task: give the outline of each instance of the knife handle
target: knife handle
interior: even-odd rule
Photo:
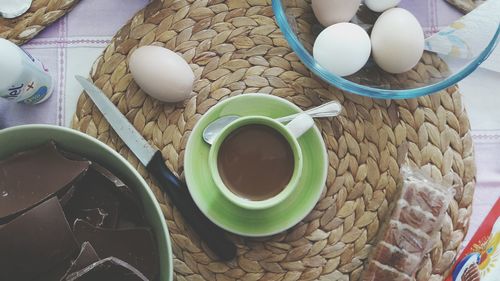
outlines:
[[[173,174],[165,164],[160,151],[157,151],[146,168],[154,177],[159,184],[160,188],[169,196],[172,202],[177,208],[191,227],[197,232],[200,238],[206,242],[206,244],[220,259],[225,261],[233,259],[236,255],[236,246],[225,236],[224,231],[208,219],[199,209],[192,198],[185,184],[177,177]]]

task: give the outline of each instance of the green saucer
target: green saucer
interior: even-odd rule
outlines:
[[[190,192],[194,200],[203,213],[211,220],[225,230],[244,236],[258,237],[272,235],[288,229],[298,223],[312,210],[319,199],[326,182],[328,163],[326,149],[320,132],[315,126],[298,140],[303,152],[304,163],[303,173],[297,188],[287,200],[271,208],[263,210],[248,210],[240,207],[227,200],[217,188],[212,178],[208,164],[210,146],[203,141],[202,133],[206,126],[220,117],[228,115],[238,115],[243,116],[258,115],[276,118],[293,114],[301,111],[298,107],[284,99],[266,94],[244,94],[223,101],[213,107],[198,121],[191,134],[186,147],[184,165],[186,181]]]

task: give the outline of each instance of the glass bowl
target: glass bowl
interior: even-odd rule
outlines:
[[[500,20],[481,21],[481,40],[475,40],[472,53],[476,54],[465,59],[461,59],[426,51],[418,65],[408,72],[400,74],[391,74],[382,70],[370,59],[366,65],[355,74],[345,77],[341,77],[326,70],[315,60],[312,54],[312,49],[315,39],[324,27],[319,24],[314,15],[310,4],[311,0],[271,0],[277,22],[290,46],[300,59],[312,72],[331,85],[341,89],[356,94],[376,98],[392,99],[407,98],[413,98],[437,92],[455,84],[469,75],[490,55],[499,41],[500,29]],[[365,6],[361,5],[356,16],[353,20],[369,31],[378,15],[368,10]],[[402,1],[400,6],[409,10],[422,22],[426,20],[419,18],[418,13]],[[426,37],[431,34],[426,32]]]

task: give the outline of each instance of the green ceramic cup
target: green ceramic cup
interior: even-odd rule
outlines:
[[[257,210],[268,209],[281,203],[293,193],[299,183],[303,168],[303,159],[302,150],[297,140],[301,136],[315,124],[312,118],[306,114],[301,114],[285,126],[271,118],[263,116],[249,116],[240,118],[230,124],[222,130],[214,142],[209,153],[209,167],[213,178],[216,185],[220,191],[228,200],[241,207],[252,210]],[[229,135],[236,130],[247,125],[264,125],[277,131],[287,140],[293,152],[294,158],[294,170],[291,179],[285,188],[278,194],[268,199],[257,201],[247,199],[239,196],[231,191],[224,183],[220,175],[217,163],[218,155],[222,144]]]
[[[114,173],[136,192],[143,206],[145,215],[148,222],[152,227],[156,239],[160,261],[160,281],[169,281],[173,280],[173,262],[171,246],[168,229],[159,206],[153,193],[145,181],[132,165],[119,154],[103,143],[92,137],[72,129],[48,125],[26,125],[0,130],[0,159],[4,159],[15,153],[31,149],[44,144],[51,140],[55,141],[59,147],[70,152],[76,153],[102,165]]]

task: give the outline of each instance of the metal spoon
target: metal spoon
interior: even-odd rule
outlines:
[[[205,142],[211,145],[222,130],[224,128],[231,123],[241,117],[237,115],[228,115],[219,118],[211,123],[204,129],[203,134],[203,138]],[[333,117],[339,115],[342,109],[342,107],[338,101],[332,101],[306,111],[304,112],[314,118]],[[294,119],[299,113],[275,119],[277,121],[281,123],[285,123],[290,121]]]
[[[8,19],[15,18],[22,15],[23,14],[30,8],[32,4],[32,0],[1,0],[0,5],[0,17],[6,18]]]

